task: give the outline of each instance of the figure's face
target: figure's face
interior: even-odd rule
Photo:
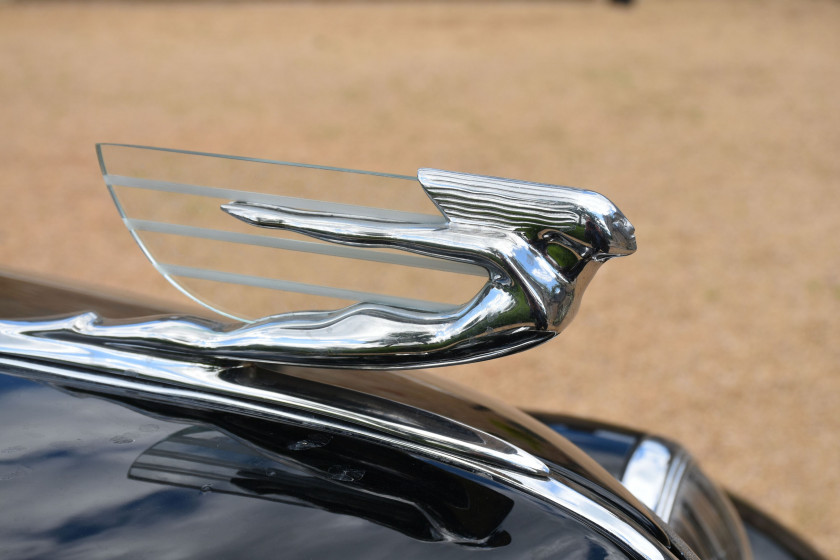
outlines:
[[[607,213],[586,212],[582,214],[583,224],[572,228],[556,229],[548,229],[541,232],[539,237],[544,245],[546,254],[562,269],[568,268],[574,262],[571,260],[592,259],[601,261],[611,258],[631,254],[636,250],[635,230],[627,218],[613,206]]]
[[[635,229],[626,217],[616,209],[604,215],[587,214],[585,218],[586,222],[582,242],[593,249],[592,257],[599,260],[604,260],[609,258],[631,254],[636,250]]]
[[[617,210],[608,217],[608,224],[610,235],[610,239],[608,255],[613,256],[627,255],[633,253],[637,248],[635,236],[635,229],[626,217],[619,211]]]

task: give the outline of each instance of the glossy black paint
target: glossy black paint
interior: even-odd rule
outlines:
[[[636,446],[644,436],[644,433],[621,427],[595,421],[562,415],[542,412],[530,412],[529,414],[560,434],[585,452],[602,466],[616,479],[621,479],[627,464]]]
[[[477,548],[493,558],[553,557],[588,558],[626,558],[626,553],[588,526],[555,509],[487,479],[439,463],[352,438],[220,414],[200,413],[201,419],[167,415],[166,407],[139,408],[137,402],[116,402],[0,374],[0,551],[5,558],[120,558],[269,557],[300,558],[400,558],[460,557]]]

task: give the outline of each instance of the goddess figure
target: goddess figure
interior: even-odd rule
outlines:
[[[168,317],[127,324],[108,324],[92,312],[51,323],[50,336],[88,339],[93,344],[120,345],[216,358],[335,367],[401,368],[442,365],[484,359],[512,353],[546,341],[562,331],[575,314],[583,291],[599,266],[608,259],[632,253],[636,247],[633,225],[606,197],[592,191],[427,169],[418,171],[419,182],[447,220],[439,224],[421,224],[237,201],[222,205],[221,210],[254,226],[285,229],[327,242],[351,246],[394,249],[481,266],[488,271],[488,281],[470,301],[450,311],[432,311],[364,302],[336,311],[302,312],[271,316],[243,326],[231,326],[191,317]],[[30,335],[46,326],[30,325]]]

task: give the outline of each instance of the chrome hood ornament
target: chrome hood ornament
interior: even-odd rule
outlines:
[[[103,149],[132,154],[159,153],[194,158],[220,157],[225,162],[271,165],[275,162],[123,146],[99,146],[104,177],[130,230],[159,271],[197,301],[205,298],[184,286],[184,279],[249,285],[358,301],[340,309],[272,314],[238,326],[181,315],[114,325],[92,313],[49,322],[17,322],[4,328],[4,333],[79,341],[88,344],[128,347],[148,354],[161,351],[171,355],[328,367],[394,369],[437,366],[476,361],[510,354],[546,341],[563,330],[577,310],[584,289],[599,266],[608,259],[636,251],[633,226],[610,201],[598,193],[562,187],[422,168],[416,177],[442,216],[431,216],[316,201],[109,173],[105,166]],[[469,275],[486,275],[487,281],[467,302],[456,305],[431,304],[419,300],[316,285],[162,262],[143,238],[150,233],[367,260],[394,265],[428,268]],[[225,230],[133,218],[119,189],[211,198]],[[313,241],[256,235],[257,227],[300,236]],[[282,163],[310,175],[341,170]],[[372,180],[403,180],[407,177],[350,172]],[[231,231],[233,217],[248,225],[249,232]],[[238,315],[222,311],[226,316],[241,319]]]

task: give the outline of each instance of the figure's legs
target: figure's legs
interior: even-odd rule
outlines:
[[[233,328],[205,319],[177,316],[152,318],[144,321],[109,324],[93,312],[47,321],[18,321],[5,323],[14,334],[38,338],[70,339],[93,345],[119,345],[211,356],[250,359],[290,356],[297,354],[347,357],[388,352],[402,353],[433,352],[473,338],[481,337],[505,325],[493,325],[492,318],[483,316],[489,309],[508,313],[517,308],[509,294],[488,285],[479,295],[470,302],[449,313],[423,312],[371,304],[359,304],[336,312],[295,314],[268,318],[259,322]]]

